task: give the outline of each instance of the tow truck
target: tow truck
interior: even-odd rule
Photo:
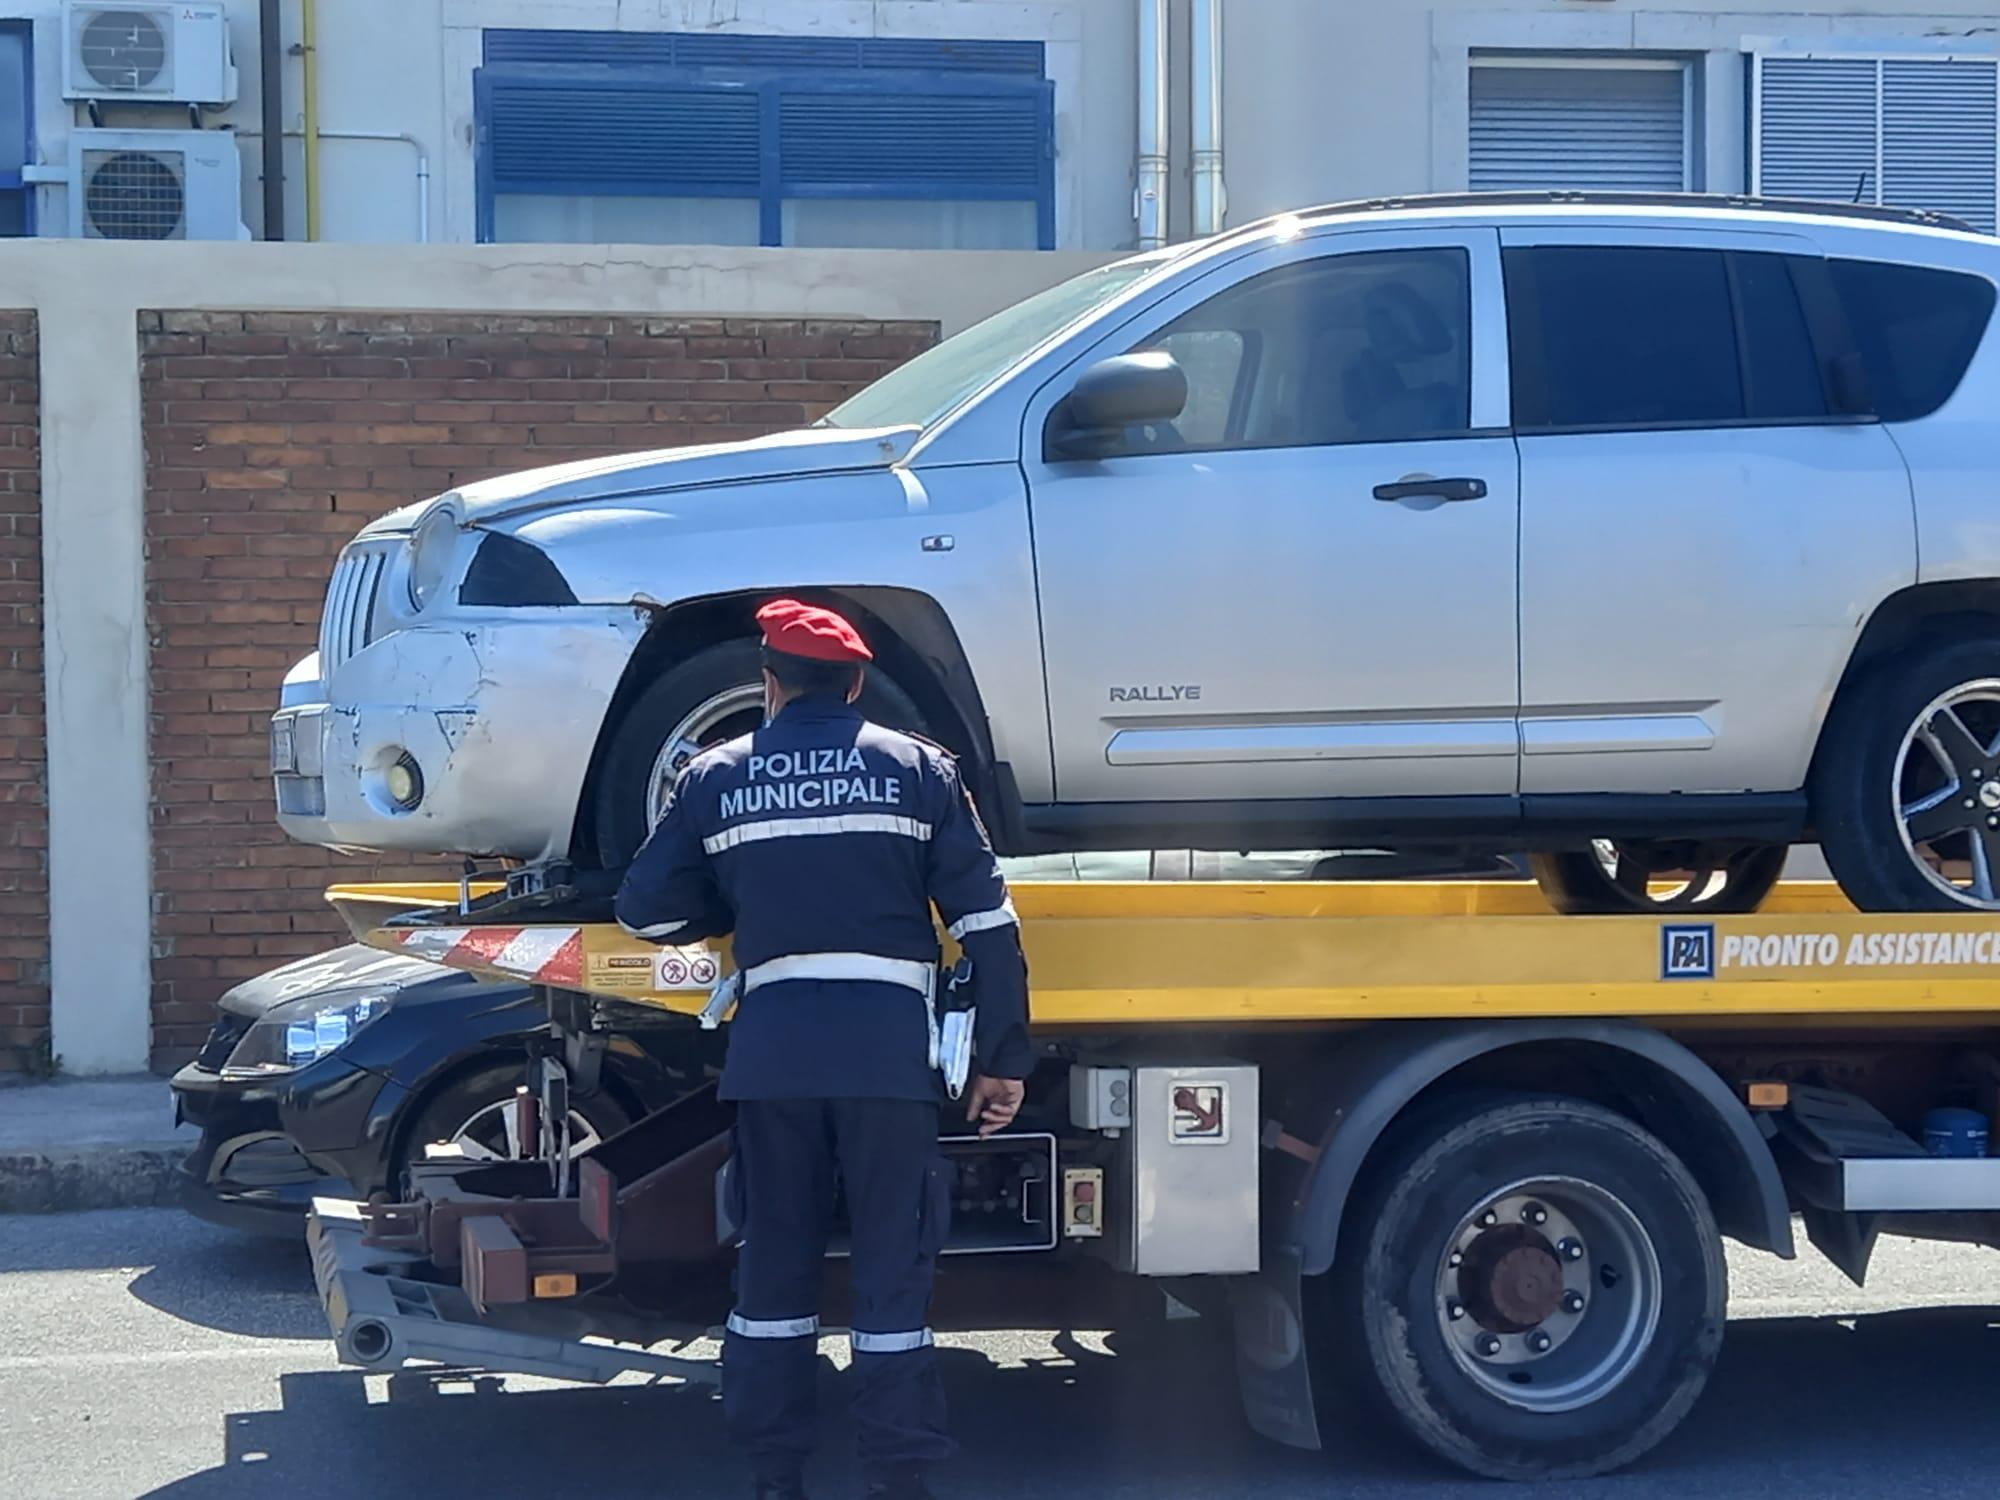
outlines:
[[[1231,1322],[1245,1417],[1275,1441],[1304,1448],[1374,1407],[1450,1464],[1496,1478],[1574,1478],[1626,1465],[1667,1436],[1699,1397],[1724,1336],[1724,1237],[1791,1258],[1795,1227],[1858,1284],[1881,1233],[2000,1245],[2000,1163],[1983,1144],[2000,1096],[2000,917],[1858,914],[1828,883],[1785,883],[1755,915],[1561,917],[1519,883],[1018,884],[1040,1062],[1016,1127],[994,1138],[945,1137],[959,1181],[935,1316],[939,1328],[1107,1327],[1151,1304]],[[327,894],[359,938],[378,947],[540,987],[550,1014],[510,1111],[513,1160],[471,1161],[435,1146],[413,1170],[403,1201],[317,1201],[308,1226],[317,1285],[343,1362],[383,1371],[411,1362],[603,1382],[633,1371],[669,1380],[715,1381],[716,1364],[687,1348],[726,1316],[736,1221],[728,1109],[708,1083],[581,1154],[562,1138],[568,1099],[595,1089],[604,1052],[639,1027],[677,1028],[692,1040],[729,959],[726,945],[663,949],[626,934],[580,886],[511,874],[505,883],[337,887]],[[838,1236],[829,1256],[829,1312],[839,1310]]]

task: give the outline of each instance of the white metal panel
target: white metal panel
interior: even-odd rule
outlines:
[[[1996,66],[1993,61],[1891,59],[1883,63],[1883,196],[1887,203],[1951,214],[1988,233],[1995,229],[1996,157]]]
[[[1878,144],[1879,60],[1871,58],[1816,58],[1765,56],[1757,60],[1752,191],[1767,196],[1875,203],[1879,182]]]
[[[1770,196],[1814,198],[1929,210],[1952,215],[1990,233],[1996,226],[1996,176],[2000,176],[2000,64],[1993,57],[1808,55],[1766,54],[1757,58],[1753,125],[1753,191]]]
[[[1471,71],[1469,183],[1474,190],[1525,190],[1552,188],[1678,192],[1690,187],[1686,68],[1679,65],[1655,67],[1550,66],[1475,66]]]

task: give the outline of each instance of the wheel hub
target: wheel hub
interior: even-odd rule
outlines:
[[[1515,1185],[1489,1198],[1462,1218],[1440,1256],[1436,1283],[1439,1328],[1454,1362],[1480,1387],[1508,1404],[1544,1411],[1570,1410],[1596,1399],[1626,1376],[1650,1341],[1659,1311],[1661,1280],[1652,1244],[1630,1209],[1602,1187],[1573,1179],[1547,1179]]]

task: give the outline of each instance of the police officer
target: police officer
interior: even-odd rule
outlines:
[[[684,768],[667,811],[627,874],[617,900],[617,918],[638,935],[676,944],[731,933],[741,985],[720,1092],[737,1103],[736,1170],[743,1196],[737,1301],[724,1341],[724,1410],[732,1438],[749,1452],[760,1498],[796,1500],[814,1438],[819,1290],[838,1176],[852,1225],[851,1264],[855,1442],[871,1496],[925,1497],[924,1469],[953,1453],[927,1320],[935,1261],[950,1209],[950,1179],[939,1153],[938,943],[931,904],[976,967],[976,1073],[966,1091],[966,1117],[987,1135],[1013,1121],[1033,1060],[1027,1037],[1026,967],[1005,882],[951,757],[935,746],[867,722],[855,708],[871,652],[850,622],[828,610],[780,599],[761,608],[767,725],[704,754]]]

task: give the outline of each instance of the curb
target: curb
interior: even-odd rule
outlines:
[[[189,1147],[180,1141],[141,1144],[91,1146],[31,1152],[0,1149],[0,1213],[48,1213],[117,1208],[173,1206],[182,1202],[181,1168]]]

